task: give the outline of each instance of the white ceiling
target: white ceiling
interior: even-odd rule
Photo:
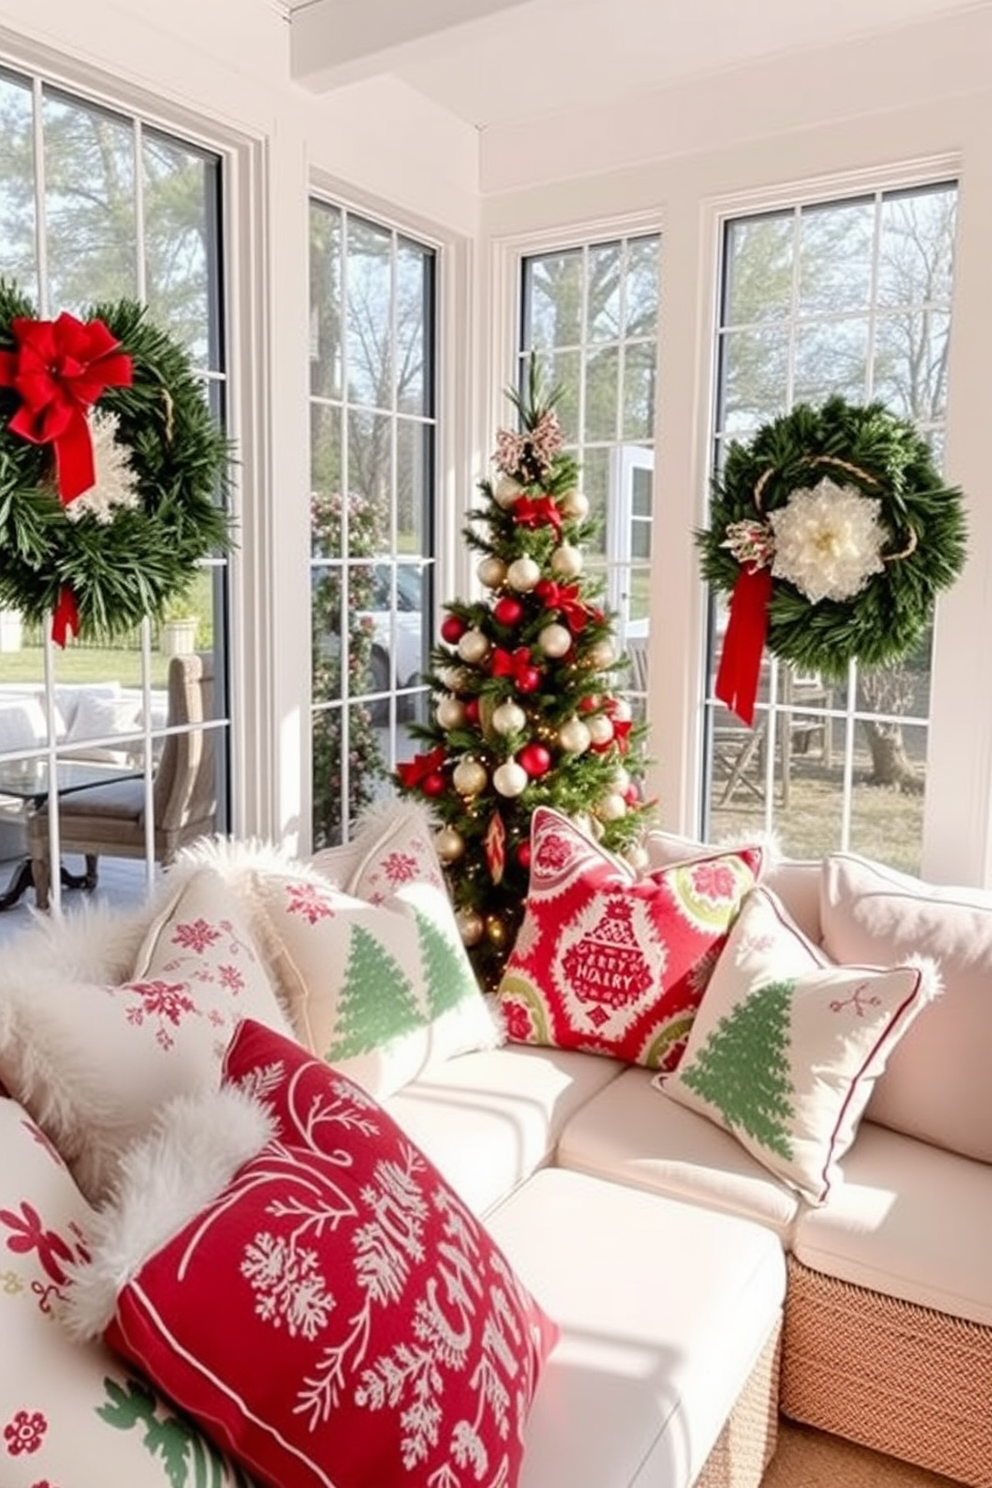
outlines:
[[[324,93],[356,81],[391,73],[461,120],[480,128],[527,121],[654,92],[698,75],[716,72],[775,55],[795,54],[799,66],[802,52],[907,25],[946,12],[989,8],[986,0],[749,0],[281,0],[291,18],[291,50],[293,79],[314,92]],[[843,78],[818,79],[816,87],[843,88]]]

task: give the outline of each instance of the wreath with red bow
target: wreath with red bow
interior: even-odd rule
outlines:
[[[52,617],[52,638],[61,646],[71,634],[108,641],[131,630],[147,615],[160,618],[168,601],[187,589],[200,560],[230,546],[230,521],[225,509],[231,453],[227,439],[215,423],[184,347],[148,321],[143,307],[133,300],[95,306],[82,320],[68,313],[43,321],[16,287],[0,280],[0,607],[18,610],[30,624]]]

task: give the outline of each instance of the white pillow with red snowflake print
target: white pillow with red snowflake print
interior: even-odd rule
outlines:
[[[209,1480],[213,1488],[250,1488],[248,1480],[193,1424],[157,1395],[146,1380],[99,1341],[75,1344],[55,1320],[66,1296],[68,1267],[88,1259],[87,1235],[94,1216],[60,1157],[22,1106],[12,1099],[0,1099],[0,1353],[0,1481],[4,1488],[165,1488],[192,1488]]]
[[[80,1189],[92,1200],[102,1196],[112,1183],[117,1159],[125,1144],[148,1129],[155,1106],[174,1095],[214,1085],[231,1032],[243,1016],[251,1016],[285,1033],[291,1032],[236,896],[217,873],[204,869],[184,881],[149,928],[129,981],[116,985],[56,981],[9,990],[7,1029],[0,1037],[0,1077],[33,1114],[69,1163]]]
[[[67,1320],[83,1338],[100,1333],[196,1420],[207,1423],[221,1445],[263,1481],[301,1488],[366,1488],[517,1484],[523,1449],[523,1430],[543,1363],[558,1331],[517,1278],[497,1245],[402,1130],[362,1089],[298,1046],[248,1020],[234,1035],[220,1092],[170,1103],[150,1136],[127,1154],[121,1188],[96,1222],[91,1263],[75,1269]]]
[[[349,847],[316,856],[318,875],[256,874],[253,897],[267,918],[266,948],[296,1031],[311,1051],[347,1074],[380,1100],[411,1082],[428,1064],[500,1044],[502,1034],[476,979],[459,931],[429,828],[421,810],[403,806],[365,831]],[[329,867],[339,886],[321,875]]]
[[[835,965],[800,931],[771,890],[758,887],[747,896],[712,975],[678,1070],[654,1081],[665,1095],[704,1115],[733,1134],[753,1156],[812,1203],[821,1204],[841,1177],[840,1160],[851,1144],[874,1085],[892,1051],[920,1011],[941,988],[935,965],[922,957],[893,968]]]
[[[759,845],[717,850],[640,876],[622,860],[605,850],[568,818],[548,807],[538,807],[532,816],[530,883],[525,916],[496,994],[509,1039],[594,1052],[652,1068],[669,1069],[676,1066],[711,971],[742,898],[758,879],[764,858]]]

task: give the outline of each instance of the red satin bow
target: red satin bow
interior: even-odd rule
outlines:
[[[738,577],[730,599],[729,614],[715,686],[715,695],[748,726],[752,726],[762,657],[768,626],[768,608],[772,593],[773,583],[770,568],[744,567]]]
[[[103,321],[96,319],[83,323],[65,311],[54,322],[15,317],[10,325],[18,345],[18,351],[0,351],[0,385],[15,387],[23,402],[8,424],[12,431],[32,443],[54,445],[57,487],[64,506],[93,486],[95,473],[91,438],[85,412],[108,386],[126,386],[132,383],[132,362]]]
[[[404,788],[413,789],[420,785],[427,776],[440,769],[446,758],[445,746],[439,746],[425,754],[416,755],[412,761],[397,764],[396,771]]]
[[[490,673],[494,676],[504,676],[511,677],[517,687],[533,666],[530,649],[525,645],[517,648],[511,653],[500,647],[493,648]]]
[[[601,611],[587,604],[580,599],[581,590],[578,584],[570,585],[560,585],[551,579],[541,579],[535,588],[535,592],[547,609],[557,610],[573,634],[578,634],[590,619],[601,620],[603,616]]]
[[[548,496],[531,497],[522,495],[513,505],[512,512],[515,523],[532,529],[546,525],[551,525],[555,532],[556,537],[561,535],[562,521],[561,512],[552,498]]]
[[[60,590],[58,601],[52,616],[51,635],[54,643],[63,649],[70,634],[77,635],[79,630],[79,617],[77,604],[72,590],[67,586],[63,585]]]

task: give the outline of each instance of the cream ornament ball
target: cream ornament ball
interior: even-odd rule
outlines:
[[[607,636],[593,643],[584,658],[585,664],[595,670],[603,670],[609,667],[616,659],[616,653],[612,642]]]
[[[581,754],[589,748],[592,742],[592,737],[588,727],[581,719],[573,718],[564,722],[560,727],[558,733],[558,742],[565,751],[572,754]]]
[[[643,845],[636,843],[625,849],[624,856],[626,860],[636,872],[643,873],[648,869],[650,862],[649,854]]]
[[[453,827],[447,826],[442,828],[435,834],[434,843],[439,858],[444,862],[454,862],[465,852],[465,841],[463,835]]]
[[[627,813],[627,804],[623,796],[615,792],[610,792],[601,799],[596,808],[596,813],[600,820],[605,822],[621,820]]]
[[[534,589],[541,577],[541,567],[534,559],[527,555],[523,555],[512,562],[507,569],[506,581],[512,589],[518,592],[526,593]]]
[[[505,510],[511,507],[523,493],[524,489],[517,481],[507,474],[502,474],[495,483],[493,487],[493,498],[497,505]]]
[[[576,578],[582,573],[584,563],[582,551],[572,544],[564,543],[552,551],[550,559],[550,565],[554,573],[560,578]]]
[[[559,508],[563,516],[571,520],[583,520],[589,515],[589,499],[581,492],[573,491],[565,494],[559,502]]]
[[[493,775],[493,786],[500,795],[512,799],[521,795],[529,783],[530,778],[527,773],[514,759],[506,761],[497,768]]]
[[[439,674],[444,685],[452,692],[457,692],[467,684],[467,674],[463,668],[450,666],[442,668]]]
[[[490,555],[481,560],[477,567],[477,576],[482,584],[491,589],[497,589],[506,579],[506,564],[498,556]]]
[[[452,774],[452,782],[456,791],[463,796],[475,796],[484,789],[488,780],[486,769],[474,756],[465,756],[456,765]]]
[[[560,658],[566,655],[572,646],[572,636],[567,627],[556,622],[552,622],[542,628],[538,635],[538,644],[542,652],[550,658]]]
[[[457,697],[445,696],[438,702],[435,712],[435,717],[439,727],[446,731],[460,728],[465,722],[465,711],[464,704]]]
[[[587,726],[592,744],[603,748],[613,740],[615,731],[611,719],[604,714],[598,714],[589,719]]]
[[[474,628],[465,632],[458,642],[457,647],[458,653],[462,660],[470,664],[478,664],[485,658],[489,651],[490,644],[488,639],[482,631]]]
[[[523,709],[510,699],[501,703],[494,709],[491,719],[492,726],[499,735],[505,736],[522,731],[526,723],[526,715]]]

